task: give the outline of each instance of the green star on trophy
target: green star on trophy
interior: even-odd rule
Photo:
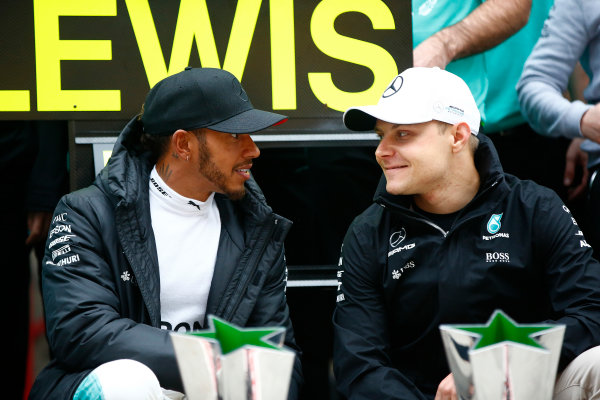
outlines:
[[[486,324],[477,325],[457,324],[441,324],[440,330],[448,364],[453,375],[458,395],[462,399],[493,400],[548,400],[552,398],[553,390],[564,333],[566,326],[559,324],[518,324],[500,310],[496,310]]]
[[[204,331],[195,331],[188,333],[171,333],[172,340],[187,400],[243,400],[247,399],[268,400],[282,400],[287,399],[295,355],[294,351],[284,348],[285,327],[241,328],[211,315],[207,317],[212,328]]]

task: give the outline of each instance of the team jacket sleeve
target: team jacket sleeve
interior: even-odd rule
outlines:
[[[545,261],[544,267],[545,284],[550,301],[552,320],[547,322],[565,324],[566,327],[561,355],[559,361],[559,370],[561,370],[578,355],[589,348],[600,345],[600,263],[593,258],[593,252],[576,221],[568,209],[554,193],[549,193],[541,200],[534,219],[536,223],[534,232],[536,257]]]
[[[517,91],[522,113],[534,130],[543,135],[573,137],[581,137],[580,122],[583,115],[591,106],[577,100],[571,102],[562,95],[567,88],[569,79],[577,62],[583,53],[590,39],[590,34],[585,23],[585,17],[579,1],[557,0],[546,21],[540,37],[525,64],[520,80],[517,85]]]
[[[425,399],[424,395],[399,371],[391,365],[391,361],[389,357],[390,339],[385,306],[378,274],[380,270],[375,259],[377,244],[373,235],[360,231],[360,225],[355,221],[350,227],[345,237],[339,262],[337,302],[333,317],[334,333],[333,362],[337,386],[339,391],[350,400],[357,399]]]
[[[120,276],[114,276],[116,268],[112,268],[106,261],[103,235],[113,235],[114,232],[103,232],[102,226],[103,204],[96,197],[67,195],[59,201],[51,224],[44,257],[42,282],[48,338],[51,352],[63,369],[67,371],[81,371],[94,368],[108,361],[125,358],[134,359],[145,364],[154,371],[163,387],[183,391],[173,348],[168,332],[124,317],[129,306],[120,296],[120,289],[115,282],[120,280]]]
[[[286,328],[285,346],[295,351],[297,355],[295,359],[288,398],[290,400],[298,399],[300,394],[300,389],[303,383],[303,376],[300,358],[301,354],[300,350],[296,344],[294,336],[294,331],[290,317],[285,294],[287,281],[287,270],[283,247],[280,253],[276,258],[270,269],[261,292],[254,307],[254,311],[251,316],[249,321],[249,325],[254,326],[281,326]]]

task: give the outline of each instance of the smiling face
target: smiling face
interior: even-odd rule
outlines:
[[[394,124],[378,120],[375,127],[375,132],[382,138],[375,152],[377,161],[383,170],[387,181],[386,189],[390,193],[396,195],[425,195],[446,187],[450,181],[453,136],[449,133],[448,129],[451,125],[436,121],[407,125]]]
[[[197,171],[206,183],[206,188],[211,192],[223,193],[233,200],[240,200],[245,194],[244,182],[250,178],[250,169],[254,160],[261,153],[249,134],[229,134],[208,129],[204,129],[202,133],[197,135],[198,141]]]

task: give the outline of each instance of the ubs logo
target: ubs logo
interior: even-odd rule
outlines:
[[[401,230],[393,233],[390,237],[390,243],[391,247],[395,248],[396,247],[406,238],[406,232],[404,228],[401,228]]]
[[[382,96],[384,98],[390,97],[391,96],[397,93],[401,88],[403,84],[403,77],[399,75],[398,75],[384,92]]]

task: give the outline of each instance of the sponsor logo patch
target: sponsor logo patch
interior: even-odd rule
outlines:
[[[499,214],[492,214],[487,224],[487,231],[492,235],[498,233],[501,227],[501,219],[503,215],[503,213]]]
[[[491,262],[510,262],[510,256],[508,252],[487,252],[486,255],[486,262],[490,263]]]
[[[78,254],[76,254],[62,259],[55,264],[58,266],[62,266],[74,263],[80,261],[80,258]]]
[[[337,283],[337,291],[339,292],[341,289],[342,283],[341,279],[344,271],[342,270],[338,270],[337,273],[338,282]],[[345,297],[343,293],[341,293],[337,295],[336,299],[336,303],[339,302],[344,301],[345,299]]]
[[[401,247],[395,248],[395,249],[388,252],[388,258],[395,254],[405,250],[409,250],[414,248],[415,247],[415,243],[411,243]]]
[[[158,191],[159,192],[164,196],[171,197],[154,179],[155,178],[150,178],[150,180],[153,185]]]
[[[71,233],[71,225],[57,225],[50,231],[49,238],[52,238],[55,234],[63,232],[67,232]]]
[[[200,211],[202,211],[200,205],[196,204],[196,203],[190,200],[187,204],[197,208]]]
[[[392,272],[392,279],[397,280],[398,280],[407,269],[411,269],[415,267],[415,264],[413,260],[407,262],[402,268],[398,269],[394,269]]]
[[[393,233],[390,237],[390,246],[394,248],[398,246],[406,237],[406,232],[404,228],[401,228],[401,230]]]
[[[52,256],[53,262],[58,256],[63,255],[69,253],[71,250],[70,245],[65,245],[56,250],[52,251]]]
[[[52,223],[62,222],[66,222],[66,219],[67,213],[62,213],[54,217],[54,220],[53,218]]]
[[[57,244],[65,242],[70,240],[71,237],[75,237],[75,235],[71,235],[67,234],[68,235],[61,236],[51,242],[50,243],[48,247],[48,248],[52,248],[53,247]]]
[[[497,234],[489,236],[482,236],[482,239],[485,240],[492,240],[498,238],[508,238],[510,237],[509,233],[497,233]]]
[[[453,114],[460,117],[464,116],[464,110],[458,107],[451,105],[450,105],[446,107],[446,111],[451,114]]]
[[[403,84],[403,77],[399,75],[394,79],[394,80],[384,92],[382,96],[382,98],[386,98],[391,96],[397,93],[401,88]]]

